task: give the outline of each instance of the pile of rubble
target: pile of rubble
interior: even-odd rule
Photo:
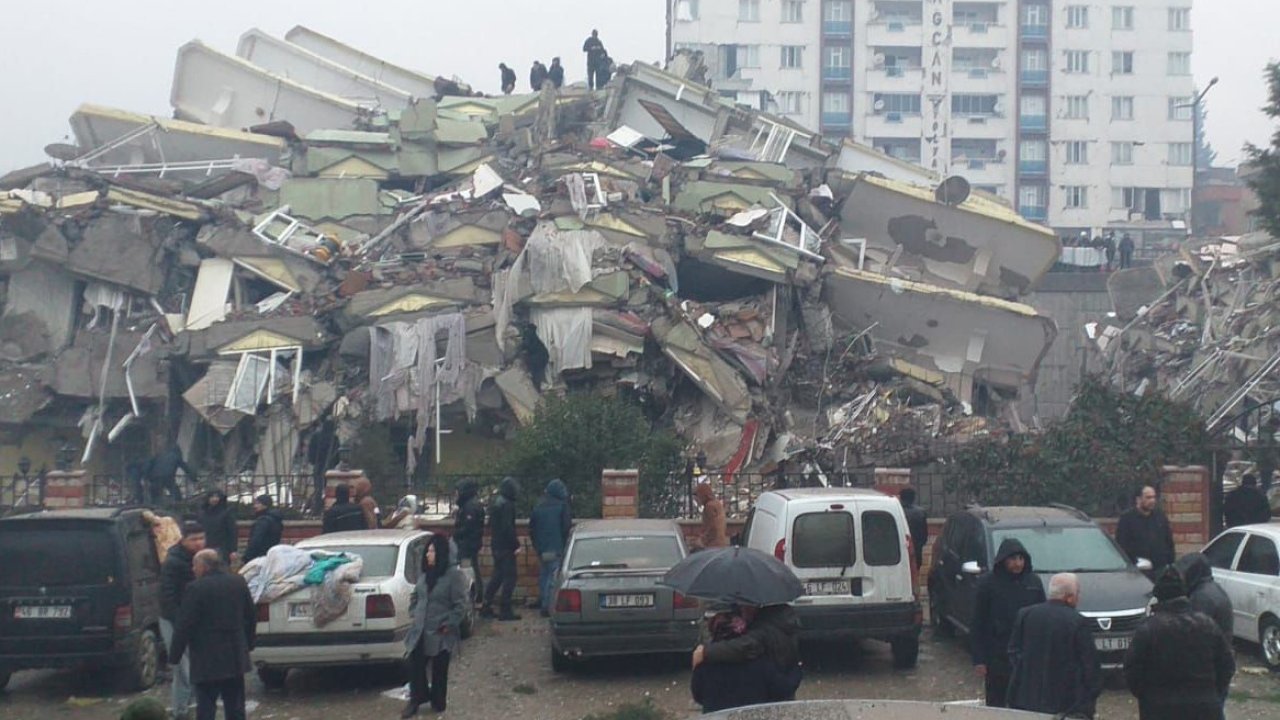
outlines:
[[[251,30],[231,57],[195,41],[180,49],[171,96],[175,120],[85,105],[70,118],[76,144],[49,146],[53,162],[0,177],[0,267],[8,290],[0,325],[0,374],[6,427],[80,427],[84,460],[115,471],[141,447],[174,437],[194,465],[226,473],[291,474],[322,466],[368,422],[391,423],[405,440],[406,472],[417,474],[449,428],[509,438],[548,395],[577,391],[634,393],[723,471],[763,470],[797,457],[831,472],[881,463],[926,462],[948,445],[1017,423],[1012,400],[1030,386],[1057,329],[1018,300],[1060,255],[1058,241],[996,200],[852,142],[833,144],[784,120],[729,103],[699,83],[700,57],[681,53],[664,70],[643,63],[622,67],[605,90],[548,86],[539,94],[484,98],[460,83],[402,69],[301,27],[282,40]]]

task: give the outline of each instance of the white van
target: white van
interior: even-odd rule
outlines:
[[[915,596],[909,534],[903,510],[897,499],[874,490],[842,488],[806,488],[765,492],[757,500],[743,529],[741,545],[772,554],[790,566],[806,587],[806,594],[793,602],[805,637],[823,637],[843,633],[891,642],[895,668],[912,668],[917,662],[922,616],[921,608]]]

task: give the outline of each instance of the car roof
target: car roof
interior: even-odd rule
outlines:
[[[110,521],[144,510],[144,508],[84,508],[82,509],[54,510],[46,510],[0,519],[0,523],[28,523],[38,521],[63,520]]]
[[[404,542],[422,536],[427,536],[432,533],[417,529],[381,529],[377,530],[362,530],[323,534],[308,538],[297,543],[296,547],[323,547],[331,545],[398,545]]]
[[[1273,520],[1267,523],[1254,524],[1232,527],[1227,530],[1246,530],[1265,535],[1273,539],[1280,540],[1280,521]]]
[[[828,487],[820,488],[799,488],[776,490],[769,492],[787,500],[815,499],[826,500],[841,498],[871,499],[896,501],[896,499],[878,490],[865,488],[834,488]]]
[[[1095,526],[1094,521],[1080,511],[1064,507],[1034,506],[976,506],[965,509],[967,513],[992,526],[1015,527],[1033,527],[1050,525],[1057,526]]]
[[[681,530],[676,522],[672,520],[648,519],[608,519],[604,520],[588,520],[576,522],[573,530],[575,537],[614,537],[624,535],[658,535],[670,533],[680,534]]]

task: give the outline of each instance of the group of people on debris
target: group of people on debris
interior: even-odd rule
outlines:
[[[588,88],[592,90],[602,89],[606,86],[612,76],[615,64],[605,49],[597,30],[593,30],[584,43],[582,50],[586,55]],[[536,59],[531,66],[529,77],[530,88],[534,92],[541,92],[548,81],[558,90],[564,85],[565,73],[559,57],[554,57],[549,67]],[[517,85],[517,76],[515,71],[504,63],[499,63],[500,85],[503,95],[513,94]]]
[[[1109,272],[1116,267],[1117,254],[1119,263],[1119,269],[1127,269],[1132,267],[1135,243],[1129,232],[1124,232],[1117,242],[1114,231],[1108,230],[1105,234],[1090,236],[1089,231],[1082,231],[1078,237],[1065,236],[1061,239],[1063,247],[1082,247],[1100,249],[1104,250],[1105,258],[1105,270]]]

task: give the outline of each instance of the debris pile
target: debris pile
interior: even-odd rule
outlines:
[[[680,53],[665,70],[639,63],[622,67],[604,90],[567,86],[524,96],[483,97],[460,83],[396,67],[302,27],[280,40],[251,29],[233,57],[194,41],[180,48],[172,92],[174,120],[85,105],[70,118],[76,144],[49,146],[53,162],[0,177],[0,263],[7,289],[0,330],[3,425],[80,426],[84,460],[114,471],[141,447],[174,436],[192,464],[215,472],[286,476],[320,469],[369,422],[387,423],[402,442],[406,473],[420,475],[450,429],[508,438],[532,418],[543,397],[573,391],[635,394],[723,472],[762,470],[797,457],[832,472],[877,464],[927,462],[945,445],[1018,423],[1012,400],[1030,386],[1057,329],[1018,300],[1060,255],[1057,238],[991,198],[855,143],[832,144],[779,118],[734,105],[699,83],[700,57]]]

